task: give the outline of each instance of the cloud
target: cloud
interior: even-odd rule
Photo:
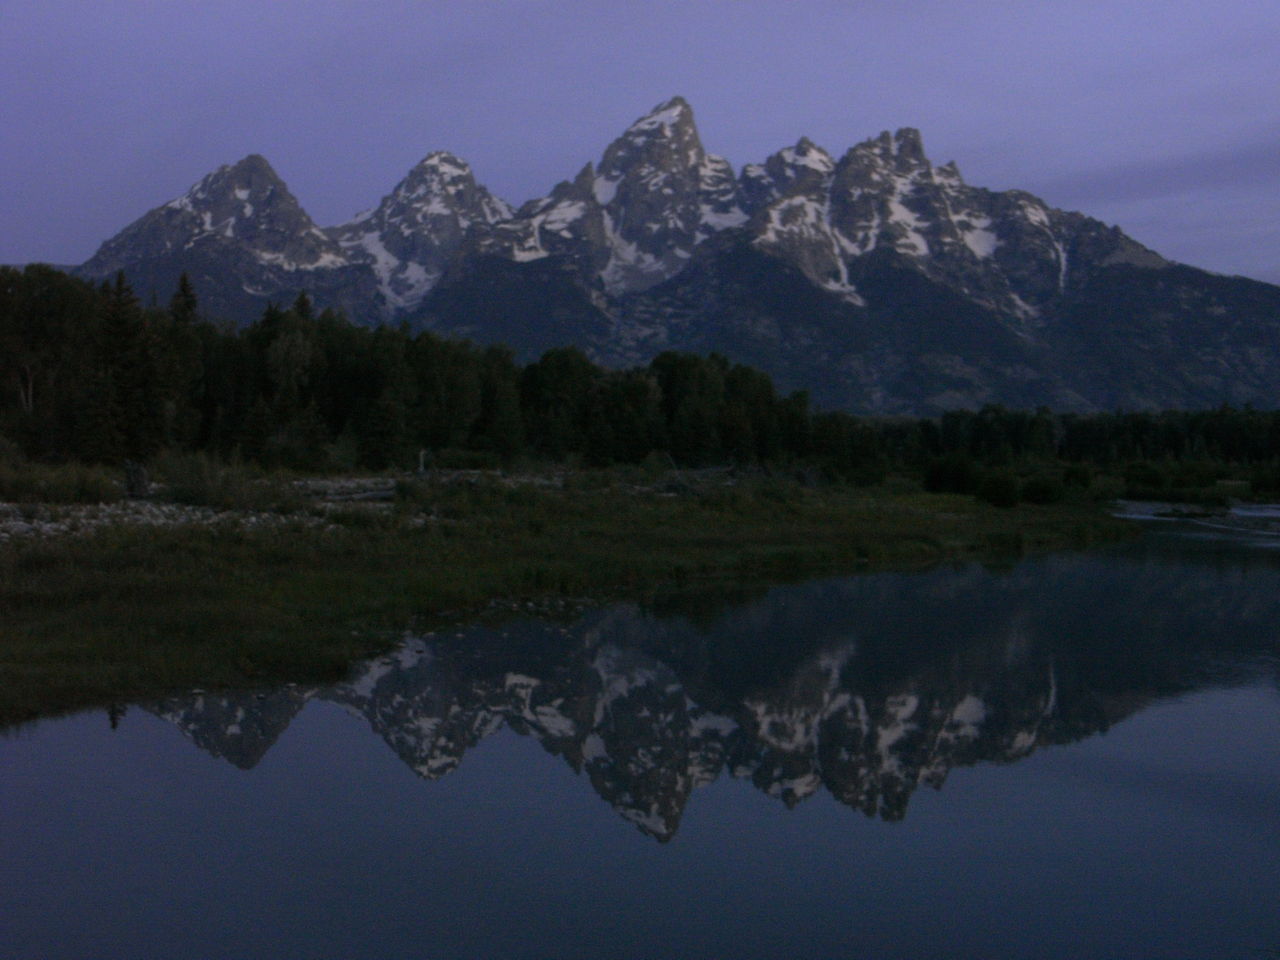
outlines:
[[[1237,144],[1214,150],[1126,162],[1101,169],[1080,171],[1037,183],[1034,188],[1056,202],[1086,205],[1099,201],[1153,200],[1220,188],[1280,187],[1280,132],[1268,138],[1255,142]]]

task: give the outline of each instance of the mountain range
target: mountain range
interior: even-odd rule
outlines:
[[[1275,406],[1280,390],[1280,287],[1174,264],[1098,219],[1053,208],[1030,193],[970,187],[954,163],[934,166],[914,128],[883,133],[834,156],[806,138],[740,170],[704,149],[689,105],[677,96],[639,118],[593,162],[543,196],[515,208],[479,184],[465,161],[444,151],[428,154],[375,208],[338,227],[317,227],[266,160],[256,154],[210,173],[183,196],[150,211],[104,244],[77,272],[97,280],[123,270],[139,293],[166,298],[186,272],[207,316],[250,323],[269,302],[288,304],[301,290],[359,323],[407,322],[414,329],[510,345],[524,361],[570,343],[607,366],[641,365],[663,350],[714,351],[769,372],[782,389],[807,389],[819,405],[873,413],[930,413],[991,403],[1073,410],[1241,405]]]

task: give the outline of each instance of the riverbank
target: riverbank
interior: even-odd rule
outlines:
[[[1129,527],[1088,502],[998,509],[971,497],[750,478],[682,475],[643,485],[626,476],[588,473],[526,478],[463,472],[408,479],[375,478],[344,487],[274,489],[250,505],[216,507],[125,501],[109,506],[8,506],[10,534],[0,549],[0,726],[79,708],[152,697],[177,689],[336,680],[354,659],[381,651],[414,622],[467,615],[499,599],[511,603],[640,599],[668,590],[927,564],[947,559],[1008,560],[1032,551],[1082,546],[1123,535]]]

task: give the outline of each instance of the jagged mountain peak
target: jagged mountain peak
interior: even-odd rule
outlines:
[[[582,278],[614,295],[648,288],[682,271],[697,244],[716,231],[745,222],[731,165],[703,150],[688,102],[673,96],[637,120],[606,148],[598,165],[586,164],[574,179],[558,183],[547,196],[526,202],[511,222],[497,225],[491,236],[481,240],[480,249],[520,263],[553,255],[566,258]]]
[[[280,177],[265,157],[257,153],[252,153],[231,164],[222,164],[205,176],[187,192],[194,193],[204,188],[225,184],[234,181],[242,181],[252,179],[263,179],[280,183]]]
[[[346,263],[339,250],[313,222],[266,159],[259,154],[250,154],[234,164],[220,166],[191,187],[185,194],[144,215],[101,246],[80,271],[90,276],[102,276],[137,263],[177,259],[198,248],[207,257],[215,249],[231,250],[240,262],[252,262],[251,270],[277,269],[289,272],[340,266]]]
[[[424,216],[438,215],[452,216],[460,221],[463,230],[473,223],[491,224],[512,216],[511,206],[476,182],[475,176],[466,160],[445,150],[435,150],[421,159],[370,215],[380,215],[384,219],[402,218],[406,215],[422,224]]]
[[[834,167],[834,160],[828,151],[816,144],[808,136],[803,136],[792,146],[786,147],[776,152],[770,159],[776,158],[789,166],[801,166],[820,170],[825,173],[829,173]]]
[[[444,151],[433,151],[412,167],[392,193],[402,193],[407,186],[425,192],[433,187],[439,189],[455,183],[473,181],[473,177],[469,164],[452,154]]]
[[[939,166],[934,169],[935,176],[940,180],[956,184],[963,184],[963,178],[957,164],[953,159]]]
[[[193,186],[186,194],[172,201],[164,208],[196,214],[202,221],[197,233],[218,235],[250,242],[267,239],[262,234],[298,229],[304,232],[319,235],[318,229],[268,161],[262,155],[254,153],[233,164],[221,166]]]
[[[478,208],[469,212],[485,223],[511,216],[509,205],[493,196],[476,182],[471,167],[466,161],[447,151],[438,150],[428,154],[412,168],[388,196],[384,197],[378,208],[356,218],[356,222],[408,206],[418,206],[435,213],[457,212],[457,206]]]
[[[908,174],[933,170],[925,153],[921,134],[916,128],[904,127],[893,133],[884,130],[876,137],[861,142],[852,147],[844,156],[847,161],[873,165],[900,174]]]
[[[512,207],[476,182],[469,163],[447,151],[439,150],[430,153],[417,163],[377,207],[329,231],[352,262],[370,266],[376,276],[383,315],[390,316],[399,310],[415,306],[436,284],[472,233],[513,217]]]
[[[465,160],[448,151],[438,150],[428,154],[414,166],[397,186],[391,196],[403,199],[414,199],[436,195],[461,198],[464,204],[474,199],[491,198],[498,205],[484,204],[492,208],[483,212],[482,218],[487,222],[511,216],[511,209],[508,204],[495,198],[476,182],[472,168]]]
[[[170,202],[169,207],[191,208],[208,205],[227,198],[228,194],[234,194],[236,200],[264,199],[277,194],[276,201],[297,206],[297,202],[289,192],[283,181],[267,160],[260,154],[250,154],[233,164],[222,165],[195,184],[181,197]]]
[[[829,153],[806,137],[801,137],[794,146],[786,147],[769,156],[763,164],[753,164],[745,166],[741,179],[743,190],[753,205],[760,206],[792,193],[817,189],[833,173],[835,162]]]
[[[625,135],[640,134],[671,136],[682,127],[688,127],[694,124],[693,110],[682,96],[675,96],[659,104],[628,127]]]
[[[242,173],[254,175],[264,175],[279,179],[278,175],[264,156],[258,153],[250,153],[235,163],[223,168],[234,173]]]
[[[919,130],[912,127],[905,127],[897,130],[893,137],[893,143],[896,156],[901,159],[917,163],[927,162],[925,156],[922,138]]]
[[[413,169],[424,171],[438,170],[447,175],[459,175],[470,176],[472,172],[469,164],[463,159],[448,151],[442,150],[436,150],[427,154]]]
[[[776,158],[782,163],[790,167],[802,167],[816,170],[824,174],[832,172],[834,165],[834,160],[826,150],[815,144],[807,137],[801,137],[794,146],[785,148],[777,152],[770,159]]]
[[[664,102],[636,121],[605,150],[597,170],[600,176],[608,180],[618,180],[635,167],[658,167],[670,172],[693,171],[702,163],[705,153],[696,128],[692,110],[683,98],[675,97]]]

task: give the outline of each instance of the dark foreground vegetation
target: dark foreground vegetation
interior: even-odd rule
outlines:
[[[356,327],[328,312],[315,315],[305,297],[240,331],[206,322],[185,282],[167,307],[140,305],[121,276],[99,288],[40,266],[0,270],[0,500],[22,513],[140,497],[234,512],[212,522],[151,526],[114,522],[69,536],[0,537],[0,725],[60,710],[156,695],[175,688],[334,678],[357,656],[382,648],[411,622],[480,608],[495,598],[534,601],[652,595],[657,588],[784,578],[954,558],[1008,557],[1033,549],[1087,544],[1117,532],[1098,504],[1120,496],[1205,501],[1280,494],[1280,413],[1242,410],[1074,416],[990,408],[932,419],[863,417],[812,410],[803,392],[780,397],[767,375],[716,356],[663,353],[642,369],[605,370],[568,347],[521,368],[509,352],[397,329]],[[377,503],[321,504],[297,477],[352,473],[399,478]]]

